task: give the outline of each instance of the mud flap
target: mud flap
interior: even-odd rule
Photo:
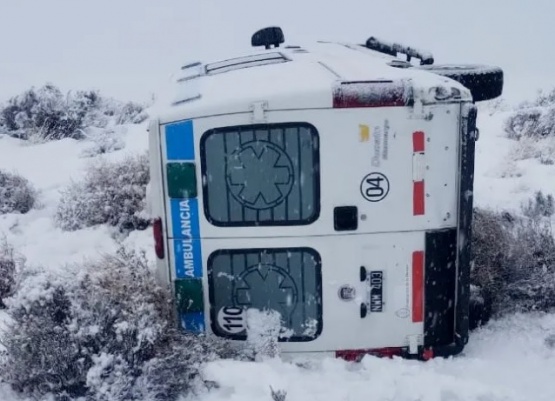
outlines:
[[[456,287],[457,275],[456,263],[457,255],[457,229],[452,229],[435,231],[426,233],[425,281],[424,285],[425,295],[424,345],[428,348],[451,344],[454,340],[455,320]]]

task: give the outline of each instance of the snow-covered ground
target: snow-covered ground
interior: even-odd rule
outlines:
[[[555,347],[547,347],[545,337],[555,334],[555,315],[541,317],[516,316],[496,322],[476,333],[462,356],[451,360],[436,359],[426,363],[398,359],[390,360],[366,357],[359,365],[331,359],[309,363],[309,367],[272,360],[262,363],[244,363],[225,361],[213,363],[206,368],[206,377],[218,382],[222,387],[203,396],[202,401],[243,401],[270,400],[270,386],[275,390],[285,390],[289,401],[375,400],[414,401],[480,401],[553,400],[555,396],[553,381],[555,370]]]
[[[526,202],[536,191],[540,190],[547,194],[555,194],[555,168],[551,165],[544,165],[536,158],[525,158],[521,156],[524,143],[507,138],[506,133],[503,128],[505,120],[510,116],[511,110],[493,112],[485,105],[480,108],[478,124],[480,131],[480,136],[476,146],[475,185],[475,201],[477,206],[508,210],[518,211],[522,202]],[[553,146],[552,138],[537,142],[529,141],[529,147],[535,149],[543,148],[547,150]]]
[[[342,1],[343,13],[337,12],[335,3],[283,0],[269,14],[267,3],[244,0],[222,1],[135,0],[80,2],[53,0],[43,3],[9,2],[0,0],[0,56],[0,102],[32,86],[50,81],[66,89],[100,88],[104,94],[140,101],[164,87],[172,72],[183,62],[249,47],[250,34],[257,28],[271,24],[281,25],[291,42],[317,39],[362,40],[373,34],[431,49],[439,62],[479,62],[501,65],[506,71],[506,97],[511,104],[532,97],[537,88],[552,88],[554,54],[544,47],[553,33],[552,20],[555,4],[552,0],[534,0],[533,5],[522,2],[468,0],[457,5],[439,0],[405,1]],[[225,361],[208,364],[204,375],[219,382],[220,388],[198,396],[197,401],[251,401],[270,400],[270,387],[288,392],[287,401],[385,400],[430,401],[555,401],[555,346],[549,346],[555,333],[555,316],[517,315],[494,322],[473,334],[463,356],[448,360],[434,360],[426,363],[398,360],[384,360],[367,357],[359,365],[328,359],[301,366],[276,360],[254,363]],[[79,180],[89,159],[80,156],[89,143],[68,140],[32,145],[0,135],[0,168],[20,172],[40,190],[41,206],[25,215],[0,215],[0,231],[32,265],[40,264],[51,269],[63,269],[63,265],[116,249],[116,243],[105,226],[68,233],[55,228],[52,220],[60,192],[71,180]],[[555,168],[533,159],[514,162],[515,142],[506,138],[501,125],[509,112],[492,113],[484,106],[479,117],[481,136],[477,146],[475,197],[477,205],[514,210],[537,190],[555,194]],[[126,126],[125,149],[102,157],[119,158],[147,148],[146,125]],[[151,249],[151,231],[134,233],[124,241],[139,248]],[[0,401],[20,401],[8,388],[0,383]],[[534,62],[540,54],[542,62]]]

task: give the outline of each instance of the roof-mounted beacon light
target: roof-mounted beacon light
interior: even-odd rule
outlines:
[[[251,45],[254,47],[264,46],[266,49],[270,49],[272,46],[277,47],[284,42],[284,35],[282,29],[279,27],[268,27],[259,30],[252,35],[251,41]]]

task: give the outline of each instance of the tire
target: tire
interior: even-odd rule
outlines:
[[[504,80],[504,75],[502,69],[496,67],[480,65],[447,65],[434,65],[418,66],[417,68],[450,78],[460,83],[466,87],[471,91],[474,102],[489,100],[499,97],[502,93]]]

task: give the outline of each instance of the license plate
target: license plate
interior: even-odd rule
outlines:
[[[370,271],[370,312],[383,312],[383,271]]]

